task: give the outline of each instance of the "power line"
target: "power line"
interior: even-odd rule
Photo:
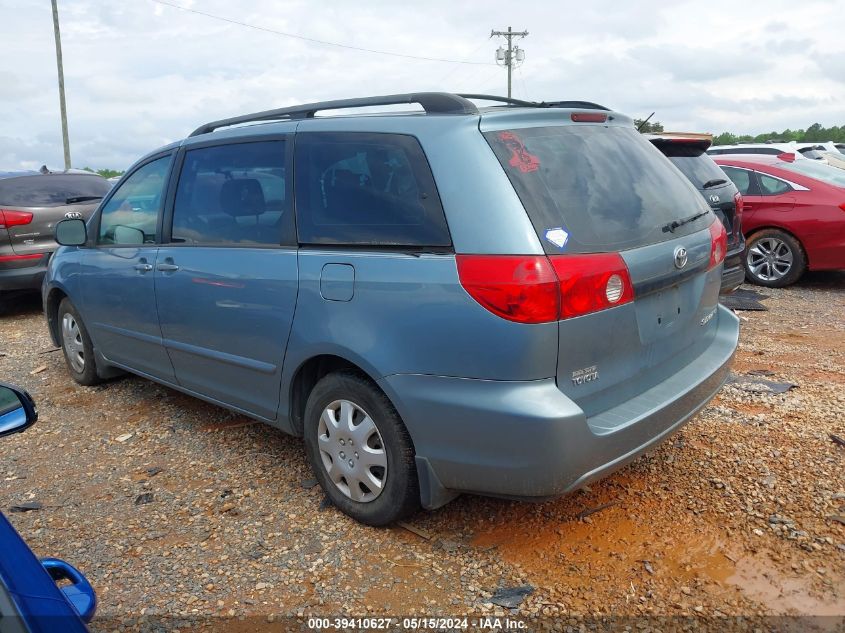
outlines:
[[[273,34],[317,44],[370,53],[417,60],[447,63],[475,65],[492,65],[486,62],[447,59],[412,55],[362,47],[317,39],[272,29],[193,9],[176,4],[167,0],[150,0],[153,2],[183,11],[200,15],[213,19]]]
[[[461,66],[453,66],[439,81],[440,84],[444,84],[446,80],[452,76],[457,70],[461,69]],[[486,46],[490,38],[489,37],[483,41],[474,49],[469,53],[469,56],[474,56],[482,47]]]

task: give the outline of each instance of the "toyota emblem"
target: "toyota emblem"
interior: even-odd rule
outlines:
[[[676,268],[681,269],[685,267],[688,261],[688,257],[687,250],[681,246],[677,246],[674,251],[674,264]]]

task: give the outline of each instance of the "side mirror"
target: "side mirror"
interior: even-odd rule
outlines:
[[[24,431],[37,421],[37,411],[33,400],[27,392],[14,386],[0,383],[0,437]]]
[[[114,228],[114,243],[121,245],[143,245],[145,236],[143,230],[136,227],[121,225],[116,225]]]
[[[55,231],[55,240],[58,244],[66,246],[81,246],[85,244],[87,240],[87,232],[85,222],[80,219],[65,219],[57,223]]]

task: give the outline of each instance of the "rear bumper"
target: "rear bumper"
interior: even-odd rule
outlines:
[[[724,261],[720,292],[723,295],[732,293],[743,283],[745,276],[745,271],[743,261],[743,257],[745,250],[745,242],[744,238],[739,246],[728,252]]]
[[[47,256],[41,260],[35,260],[38,265],[15,268],[0,269],[0,292],[15,290],[33,289],[35,290],[40,289],[47,267],[46,263],[50,256]]]
[[[721,305],[715,338],[700,356],[669,378],[616,407],[590,418],[557,388],[554,378],[523,382],[481,380],[404,374],[385,377],[380,383],[396,405],[414,440],[423,506],[436,509],[461,492],[520,498],[542,498],[565,494],[622,467],[673,433],[710,401],[726,379],[738,340],[738,319]]]

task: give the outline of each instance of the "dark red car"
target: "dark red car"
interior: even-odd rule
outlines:
[[[716,162],[737,186],[744,200],[743,229],[747,242],[744,264],[748,281],[770,287],[782,287],[794,283],[807,270],[845,269],[845,171],[816,161],[795,157],[792,153],[777,156],[759,155],[727,155],[713,156]]]

